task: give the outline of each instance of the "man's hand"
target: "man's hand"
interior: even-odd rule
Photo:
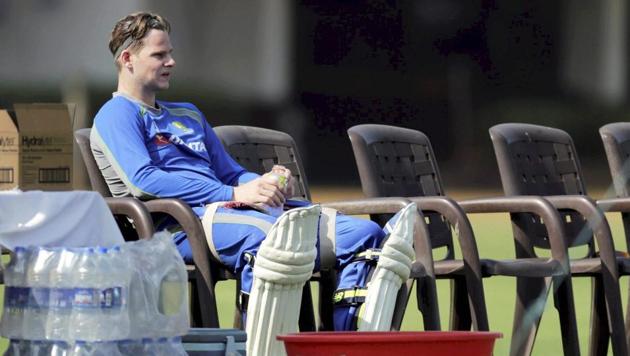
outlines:
[[[283,191],[285,198],[289,198],[293,197],[295,188],[295,181],[293,178],[291,171],[287,168],[283,166],[279,165],[274,165],[271,170],[271,174],[272,173],[278,174],[285,177],[286,181],[284,186]]]
[[[275,207],[282,205],[285,200],[284,192],[278,187],[278,183],[270,181],[267,177],[263,176],[244,184],[234,187],[233,200],[253,204],[260,204],[260,203]]]

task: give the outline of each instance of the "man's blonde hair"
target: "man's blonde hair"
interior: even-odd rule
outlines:
[[[128,15],[117,22],[112,30],[109,45],[110,51],[114,57],[116,65],[119,70],[121,65],[118,59],[123,50],[128,49],[135,51],[141,49],[144,44],[143,40],[151,29],[161,30],[170,33],[170,23],[163,17],[157,14],[145,12],[137,12]]]

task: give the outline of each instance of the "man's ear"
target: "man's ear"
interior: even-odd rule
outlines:
[[[127,49],[126,49],[121,52],[120,57],[121,63],[123,68],[125,68],[132,69],[131,54],[129,50]]]

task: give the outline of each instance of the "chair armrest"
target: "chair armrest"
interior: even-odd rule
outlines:
[[[408,199],[417,204],[419,210],[425,212],[429,211],[436,212],[445,217],[451,224],[455,230],[460,246],[465,264],[470,265],[475,272],[482,271],[479,262],[479,255],[473,231],[469,221],[465,213],[459,205],[455,201],[450,198],[442,196],[433,196],[431,197],[413,197]],[[482,278],[479,275],[475,277]]]
[[[405,198],[389,198],[371,198],[352,200],[320,203],[321,206],[331,208],[339,211],[347,215],[377,214],[396,213],[411,202]]]
[[[186,233],[189,239],[199,240],[200,239],[205,242],[205,236],[202,225],[199,218],[188,204],[181,199],[167,198],[158,199],[146,201],[145,204],[151,213],[164,213],[174,218]]]
[[[560,261],[553,259],[531,258],[519,258],[521,259],[509,260],[492,260],[484,259],[482,264],[484,274],[492,276],[493,275],[523,277],[536,277],[563,276],[562,265],[561,267]]]
[[[540,216],[543,220],[548,233],[549,242],[551,249],[552,258],[560,262],[562,270],[565,275],[570,272],[569,258],[565,236],[564,226],[557,210],[547,200],[540,197],[532,196],[512,196],[508,197],[504,197],[484,198],[458,202],[459,204],[466,213],[532,213]]]
[[[112,197],[106,197],[105,200],[112,214],[117,215],[124,215],[132,219],[136,230],[140,239],[147,239],[152,237],[154,233],[153,221],[147,207],[141,202],[133,198],[127,197],[114,198]]]
[[[197,280],[197,288],[202,290],[215,299],[214,285],[216,279],[212,272],[218,270],[212,268],[213,262],[217,263],[209,249],[201,221],[189,205],[180,199],[170,198],[163,198],[144,202],[151,213],[163,213],[168,215],[175,219],[187,235],[188,240],[192,251],[194,264],[202,280]],[[216,304],[207,306],[212,309],[210,320],[211,325],[218,325]],[[202,281],[205,285],[201,285]]]
[[[568,195],[566,196],[550,196],[544,197],[557,209],[564,209],[573,210],[582,215],[593,232],[598,247],[599,253],[603,268],[606,269],[612,278],[618,279],[618,270],[614,245],[611,232],[608,224],[602,211],[592,199],[586,196],[578,195]],[[619,201],[617,205],[622,205]]]
[[[188,204],[181,199],[171,198],[163,198],[144,202],[151,213],[163,213],[172,217],[182,228],[186,234],[191,247],[194,261],[198,268],[206,264],[209,268],[210,259],[215,260],[210,251],[205,236],[202,224],[199,218]]]
[[[382,198],[371,198],[343,201],[322,203],[321,206],[335,209],[344,214],[348,215],[379,214],[396,213],[411,202],[405,198],[389,197]],[[430,252],[432,250],[428,230],[421,211],[418,208],[418,215],[414,224],[414,246],[416,263],[420,263],[427,276],[434,278],[433,258]]]
[[[596,202],[597,206],[604,212],[630,212],[630,198],[612,198],[610,199],[603,199]]]

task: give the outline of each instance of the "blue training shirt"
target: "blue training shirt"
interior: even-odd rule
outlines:
[[[177,103],[157,101],[158,109],[148,106],[124,95],[115,93],[113,98],[106,102],[96,115],[91,133],[92,152],[113,196],[134,196],[142,199],[163,198],[180,198],[194,207],[217,201],[229,201],[233,199],[233,186],[246,182],[259,176],[254,173],[248,172],[229,156],[203,115],[195,106],[189,103]]]

